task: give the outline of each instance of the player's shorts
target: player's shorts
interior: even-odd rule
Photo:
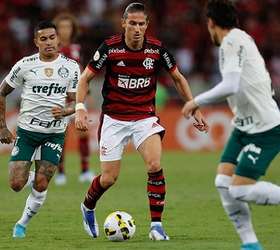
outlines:
[[[231,163],[237,166],[235,172],[236,175],[242,176],[250,178],[257,180],[261,176],[265,175],[267,168],[268,170],[269,165],[274,158],[280,151],[280,125],[279,125],[269,130],[261,133],[250,134],[243,132],[237,129],[234,129],[228,141],[221,158],[221,162],[227,163]]]
[[[100,161],[111,161],[120,160],[122,157],[123,149],[127,144],[130,139],[136,149],[149,137],[154,134],[160,134],[162,138],[165,130],[158,122],[158,117],[152,117],[135,121],[122,121],[114,119],[107,115],[104,115],[103,122],[101,126],[100,149]]]
[[[48,161],[57,166],[60,160],[61,154],[63,148],[64,142],[64,133],[52,133],[48,134],[29,131],[18,127],[17,130],[17,137],[12,150],[11,155],[10,161],[24,161],[43,160]]]

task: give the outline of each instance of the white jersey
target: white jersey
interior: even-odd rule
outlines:
[[[54,118],[51,111],[53,107],[65,107],[66,102],[67,92],[76,92],[78,82],[80,74],[80,69],[77,62],[59,54],[58,58],[50,62],[40,61],[39,54],[35,54],[28,57],[25,57],[16,63],[5,79],[5,80],[10,86],[14,88],[22,86],[23,90],[21,97],[21,102],[20,113],[18,119],[18,126],[29,131],[44,133],[60,133],[65,131],[67,124],[66,118],[58,119]]]
[[[266,131],[280,124],[280,113],[276,103],[272,97],[271,80],[263,59],[253,39],[245,32],[236,28],[230,31],[224,38],[220,47],[219,56],[219,65],[222,76],[228,73],[237,72],[241,73],[239,92],[227,98],[230,107],[234,115],[233,125],[240,130],[251,134]]]

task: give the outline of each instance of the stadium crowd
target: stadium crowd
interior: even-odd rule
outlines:
[[[33,26],[41,19],[51,19],[59,13],[67,11],[73,13],[79,19],[80,33],[78,40],[82,47],[82,64],[87,63],[94,50],[103,39],[117,32],[121,32],[119,22],[119,18],[125,5],[133,1],[123,0],[40,0],[1,0],[0,5],[0,54],[0,76],[1,80],[10,68],[18,59],[35,51],[32,39]],[[211,87],[210,82],[218,82],[220,78],[216,57],[218,50],[211,44],[205,23],[205,18],[202,14],[205,0],[154,0],[152,1],[144,1],[150,11],[152,21],[149,28],[149,33],[158,37],[170,48],[175,56],[181,70],[187,77],[195,94]],[[237,6],[240,11],[240,26],[254,38],[264,57],[278,96],[280,96],[280,16],[278,15],[280,7],[280,0],[236,0]],[[177,95],[169,78],[164,75],[159,80],[169,89],[169,95],[176,100]]]

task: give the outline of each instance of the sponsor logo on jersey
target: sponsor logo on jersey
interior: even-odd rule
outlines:
[[[127,76],[119,76],[118,81],[118,87],[129,89],[133,89],[144,88],[150,85],[151,81],[151,79],[150,77],[144,78],[131,78]]]
[[[37,60],[38,58],[38,56],[32,56],[34,57],[25,58],[23,61],[23,63],[28,62],[32,62]]]
[[[63,87],[61,86],[57,83],[51,83],[49,86],[47,85],[44,86],[40,85],[33,86],[32,89],[33,93],[43,93],[49,96],[52,94],[62,94],[66,93],[66,87]]]
[[[46,128],[55,127],[60,127],[62,122],[62,120],[59,120],[55,119],[50,121],[42,120],[39,119],[35,117],[31,119],[30,124],[33,125],[34,125]]]
[[[123,61],[121,61],[117,63],[117,66],[121,66],[122,67],[126,66]]]
[[[114,53],[116,54],[121,53],[125,53],[125,49],[123,48],[124,49],[113,48],[111,49],[109,49],[109,54]]]
[[[173,65],[169,56],[167,52],[166,51],[163,55],[163,59],[164,58],[169,69],[170,69],[174,66]]]
[[[97,69],[101,69],[103,65],[103,64],[108,56],[105,54],[104,53],[100,59],[99,58],[97,65],[96,63],[96,67]]]
[[[144,54],[159,54],[159,52],[160,54],[159,49],[153,49],[149,48],[151,49],[146,49],[144,50]]]
[[[17,67],[12,73],[11,78],[10,76],[10,80],[12,83],[15,79],[16,78],[17,78],[18,73],[21,69],[21,67]]]
[[[51,68],[46,68],[45,67],[44,72],[47,77],[51,77],[53,75],[53,71],[55,71]]]
[[[66,67],[62,66],[58,69],[58,75],[63,78],[67,78],[69,75],[69,71]]]
[[[98,61],[100,57],[100,55],[99,51],[96,51],[93,57],[94,62],[95,61]]]
[[[239,62],[238,66],[241,67],[242,67],[242,63],[244,56],[244,46],[240,45],[239,50],[237,54],[238,54]]]
[[[147,69],[153,69],[155,59],[150,58],[146,58],[143,62],[143,66]]]
[[[76,71],[75,70],[74,77],[72,84],[72,87],[74,90],[77,86],[78,82],[78,72]]]

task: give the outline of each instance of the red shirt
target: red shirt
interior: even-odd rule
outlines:
[[[155,100],[157,77],[159,70],[163,67],[168,71],[172,71],[176,69],[176,63],[174,57],[169,53],[167,49],[162,46],[162,42],[152,37],[146,36],[144,42],[142,49],[135,51],[128,48],[125,43],[123,35],[117,35],[105,40],[95,53],[92,59],[89,63],[87,67],[95,73],[99,72],[103,66],[106,66],[105,78],[102,91],[103,99],[102,112],[115,119],[128,121],[144,119],[155,115]]]

